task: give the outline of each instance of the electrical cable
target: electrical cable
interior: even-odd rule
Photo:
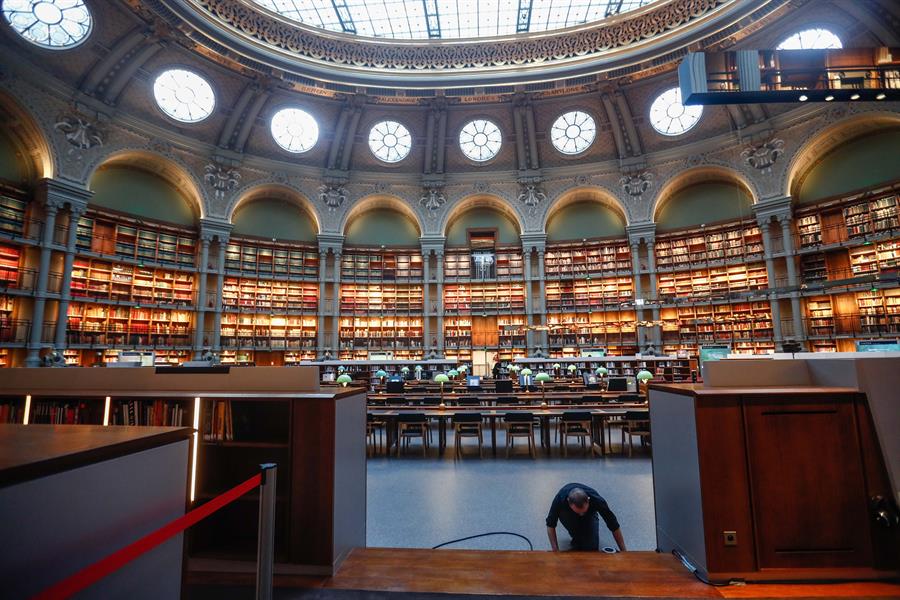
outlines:
[[[499,531],[495,532],[491,532],[474,535],[448,541],[432,547],[432,549],[438,549],[445,546],[456,543],[468,540],[495,535],[508,535],[520,538],[526,541],[529,547],[529,550],[534,550],[533,543],[525,536],[514,532]]]

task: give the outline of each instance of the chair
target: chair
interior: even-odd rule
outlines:
[[[461,413],[453,415],[452,419],[452,423],[454,427],[455,447],[457,457],[462,457],[462,446],[461,442],[462,438],[467,437],[478,438],[479,457],[483,457],[483,430],[482,417],[481,413]]]
[[[529,455],[534,459],[536,452],[534,430],[534,415],[530,412],[513,412],[505,414],[504,419],[507,425],[506,438],[506,456],[509,457],[510,449],[514,447],[514,438],[526,438],[528,443]]]
[[[626,403],[645,403],[646,399],[643,395],[639,394],[621,394],[618,399],[619,402]]]
[[[373,455],[379,454],[379,446],[383,448],[384,446],[384,429],[386,422],[382,419],[371,414],[367,414],[367,450],[370,441]]]
[[[438,396],[427,396],[422,399],[422,404],[425,406],[438,406],[441,402],[441,398]]]
[[[513,396],[504,396],[500,397],[498,396],[495,400],[495,404],[499,406],[518,404],[524,403],[524,400]]]
[[[589,448],[593,451],[592,424],[591,412],[575,411],[565,411],[560,419],[559,426],[560,445],[561,443],[563,451],[563,456],[567,456],[568,437],[575,437],[580,439],[583,451]]]
[[[419,436],[422,440],[423,457],[426,455],[429,443],[428,438],[428,421],[424,413],[402,413],[397,416],[398,436],[398,448],[397,453],[400,454],[401,447],[409,447],[410,440]]]
[[[622,421],[622,444],[624,453],[626,435],[628,439],[628,456],[632,456],[632,448],[633,436],[637,436],[640,438],[642,447],[646,445],[650,438],[650,428],[649,411],[645,410],[641,411],[627,411]]]
[[[481,402],[477,397],[469,396],[459,396],[457,399],[457,404],[460,406],[480,406]]]

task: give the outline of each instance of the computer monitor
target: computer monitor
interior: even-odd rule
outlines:
[[[598,376],[594,374],[583,374],[583,381],[586,389],[591,390],[595,390],[599,389],[600,385],[600,380]]]
[[[502,380],[495,380],[495,389],[496,393],[501,394],[508,394],[513,392],[513,380],[504,379]]]
[[[392,394],[402,394],[404,391],[404,384],[403,380],[391,378],[386,384],[386,392]]]
[[[533,379],[533,375],[519,375],[519,383],[522,388],[525,388],[529,386],[533,385],[534,381]]]
[[[608,381],[607,391],[614,392],[628,392],[628,382],[626,377],[610,377]]]
[[[466,377],[467,387],[472,388],[476,388],[480,387],[481,383],[481,378],[482,377],[478,376],[471,375]]]

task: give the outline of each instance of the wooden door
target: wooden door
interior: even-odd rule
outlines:
[[[496,348],[499,344],[499,331],[496,317],[491,316],[489,317],[472,317],[472,344],[473,348],[481,347]]]
[[[744,397],[744,404],[752,509],[756,526],[756,543],[759,568],[800,568],[863,567],[871,564],[872,556],[866,490],[854,410],[854,394],[833,394],[790,400],[761,397]]]

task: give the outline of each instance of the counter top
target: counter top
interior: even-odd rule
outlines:
[[[857,388],[843,387],[811,386],[780,386],[766,387],[762,386],[752,387],[705,387],[701,384],[687,383],[650,383],[650,389],[683,395],[700,396],[744,395],[792,394],[798,395],[832,393],[836,394],[855,393],[859,392]]]

